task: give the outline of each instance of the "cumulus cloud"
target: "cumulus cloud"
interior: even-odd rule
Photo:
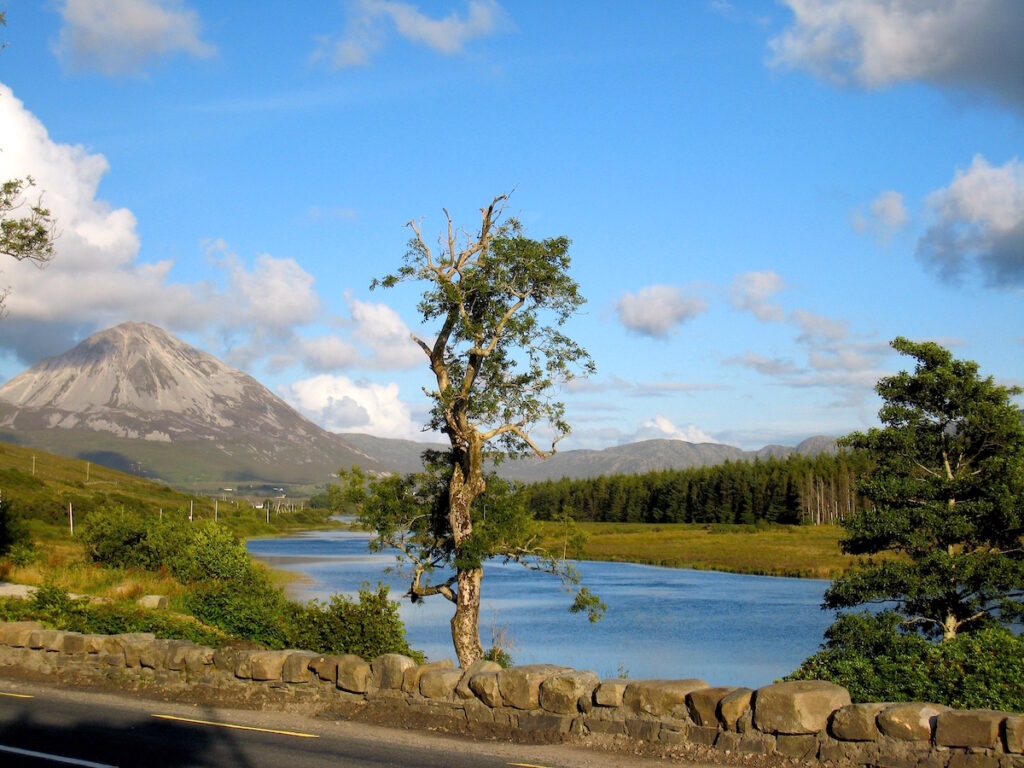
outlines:
[[[87,152],[83,147],[53,142],[41,122],[33,116],[5,85],[0,87],[0,179],[34,176],[44,204],[54,213],[59,233],[55,258],[44,271],[22,261],[3,264],[2,282],[12,289],[6,301],[10,316],[4,323],[0,347],[15,352],[22,361],[31,363],[48,354],[66,350],[87,333],[126,320],[146,320],[179,332],[215,328],[217,335],[230,340],[241,363],[267,354],[268,341],[288,338],[296,325],[313,321],[320,309],[312,278],[296,261],[263,254],[249,267],[222,242],[215,242],[207,249],[219,281],[182,284],[171,279],[172,261],[146,262],[141,260],[136,218],[129,209],[113,207],[97,197],[99,183],[110,168],[104,156]]]
[[[425,366],[425,355],[411,339],[409,328],[397,313],[387,305],[361,301],[348,295],[347,302],[351,318],[343,323],[347,330],[347,337],[327,336],[299,339],[295,345],[293,356],[280,362],[301,362],[309,371],[328,372],[354,368],[382,370],[400,370]]]
[[[916,256],[945,281],[955,282],[971,271],[979,272],[986,285],[1024,287],[1024,164],[1015,158],[998,167],[990,165],[982,156],[976,155],[967,171],[957,170],[950,186],[935,191],[928,197],[928,206],[934,221],[918,242]]]
[[[851,216],[852,225],[856,231],[871,234],[879,243],[887,244],[895,233],[902,229],[907,225],[909,218],[903,197],[899,192],[890,190],[882,193],[871,203],[867,214],[860,210],[854,212]]]
[[[131,74],[140,71],[145,63],[152,58],[182,53],[199,58],[213,56],[216,48],[200,39],[198,15],[175,0],[66,0],[60,10],[64,22],[54,51],[65,65],[75,70],[93,70],[109,75]]]
[[[654,337],[666,337],[679,325],[696,317],[706,310],[708,304],[701,298],[693,295],[687,296],[678,287],[663,285],[653,285],[641,289],[635,293],[625,293],[620,297],[615,306],[620,322],[630,330],[639,334]]]
[[[794,14],[793,24],[771,42],[775,65],[806,69],[819,76],[843,83],[875,88],[906,81],[919,80],[939,85],[993,94],[1017,108],[1024,108],[1024,46],[1024,16],[1019,0],[813,0],[785,0]]]
[[[761,321],[781,321],[784,317],[784,312],[780,305],[770,300],[784,288],[784,282],[778,274],[771,270],[749,272],[738,275],[733,279],[730,289],[731,304],[736,308],[750,312]]]
[[[394,0],[360,0],[351,5],[344,34],[338,39],[324,38],[314,55],[314,59],[327,61],[336,68],[367,65],[374,54],[384,46],[391,31],[408,41],[423,45],[440,54],[451,55],[462,53],[469,42],[495,34],[505,19],[504,12],[495,0],[470,0],[464,17],[455,11],[443,18],[431,18],[411,3]]]
[[[698,427],[692,424],[679,427],[663,415],[657,415],[641,423],[635,433],[622,441],[624,443],[635,442],[640,440],[659,439],[679,440],[694,443],[712,443],[716,442],[710,435]]]
[[[295,408],[317,423],[332,431],[359,432],[371,432],[377,436],[408,439],[422,438],[421,426],[412,420],[410,409],[399,397],[399,386],[394,383],[382,384],[355,381],[345,376],[333,376],[324,374],[294,382],[278,393]]]

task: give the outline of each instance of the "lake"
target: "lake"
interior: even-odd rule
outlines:
[[[486,649],[494,632],[504,628],[515,664],[554,663],[593,671],[603,677],[627,676],[636,679],[701,677],[713,685],[743,685],[757,688],[789,673],[818,648],[834,614],[819,609],[828,581],[740,575],[629,564],[585,561],[576,564],[586,585],[608,604],[604,618],[596,624],[567,611],[572,598],[556,577],[529,571],[519,565],[488,562],[484,568],[481,638]],[[289,594],[297,600],[326,599],[335,592],[354,596],[361,584],[388,583],[396,600],[408,587],[409,579],[388,570],[397,564],[393,554],[369,553],[367,533],[344,531],[316,531],[288,537],[250,540],[247,545],[251,555],[277,568],[297,572],[307,577],[289,586]],[[410,644],[434,660],[454,657],[448,624],[455,607],[439,595],[412,605],[407,598],[399,601]]]

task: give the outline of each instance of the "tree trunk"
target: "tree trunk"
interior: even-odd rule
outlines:
[[[457,568],[456,610],[451,622],[453,644],[461,667],[466,668],[483,655],[479,632],[479,618],[481,594],[482,567]],[[483,493],[486,486],[482,474],[482,458],[479,445],[471,443],[464,455],[457,453],[449,488],[449,520],[457,553],[472,533],[471,507],[476,497]]]
[[[483,656],[483,651],[479,634],[479,621],[482,574],[482,568],[457,569],[457,580],[456,609],[451,621],[452,638],[460,666],[464,669]]]

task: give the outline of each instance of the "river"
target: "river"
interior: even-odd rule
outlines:
[[[585,584],[608,604],[604,618],[596,624],[567,611],[572,597],[555,577],[528,571],[519,565],[487,562],[484,573],[480,636],[486,649],[494,633],[503,629],[515,664],[555,663],[596,672],[601,677],[627,676],[635,679],[700,677],[712,684],[758,687],[786,675],[817,649],[834,615],[819,608],[828,581],[741,575],[630,564],[589,562],[576,563]],[[362,584],[388,583],[396,599],[408,588],[408,580],[394,571],[395,555],[369,552],[367,533],[344,531],[316,531],[288,537],[249,540],[250,554],[276,568],[298,572],[306,577],[289,586],[289,594],[297,600],[324,599],[335,593],[354,595]],[[399,606],[410,644],[433,660],[454,657],[448,625],[454,606],[438,595],[414,605],[402,598]]]

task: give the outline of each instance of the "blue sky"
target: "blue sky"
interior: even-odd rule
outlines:
[[[790,0],[786,2],[405,2],[381,0],[225,3],[194,0],[10,0],[0,62],[0,179],[30,175],[58,220],[57,258],[44,270],[13,261],[0,265],[8,315],[0,324],[0,381],[102,328],[128,320],[151,321],[252,374],[327,429],[422,439],[429,373],[408,332],[431,333],[417,324],[415,286],[371,293],[368,283],[399,265],[415,218],[431,240],[444,224],[443,207],[469,231],[479,225],[479,207],[514,189],[508,208],[536,239],[564,234],[572,239],[573,273],[589,302],[569,330],[593,355],[598,374],[563,391],[573,434],[561,447],[603,447],[652,436],[757,446],[871,426],[879,405],[872,383],[903,364],[886,345],[896,335],[940,341],[1005,384],[1024,382],[1024,5],[1014,0]]]

